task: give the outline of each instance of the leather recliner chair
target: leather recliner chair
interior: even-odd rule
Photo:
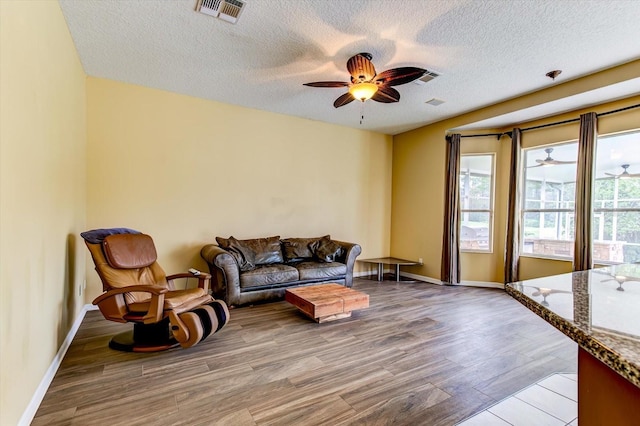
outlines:
[[[133,322],[133,330],[118,334],[111,339],[108,346],[117,350],[139,352],[154,352],[168,349],[178,344],[186,348],[194,345],[221,329],[229,320],[229,311],[224,301],[214,299],[208,292],[211,275],[203,272],[198,274],[184,273],[167,276],[156,261],[157,254],[152,238],[148,235],[124,228],[94,230],[81,233],[94,261],[95,268],[102,281],[104,293],[93,301],[106,319],[120,323]],[[174,288],[174,279],[198,277],[198,287],[178,290]]]

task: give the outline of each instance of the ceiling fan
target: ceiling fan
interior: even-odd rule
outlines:
[[[539,302],[544,306],[549,306],[549,302],[545,299],[552,294],[561,293],[569,294],[573,293],[569,291],[558,290],[540,287],[536,287],[534,286],[530,288],[534,288],[538,290],[532,292],[531,295],[535,297],[540,296],[544,297],[542,302]]]
[[[606,175],[616,178],[616,179],[621,178],[625,178],[640,177],[640,173],[629,173],[627,169],[628,169],[630,165],[628,164],[624,164],[620,166],[623,168],[623,172],[619,174],[614,174],[605,172],[605,176]]]
[[[548,156],[544,159],[537,159],[535,160],[538,164],[534,166],[530,166],[530,168],[535,167],[540,167],[556,165],[569,164],[574,164],[577,162],[575,161],[566,161],[556,160],[551,157],[551,153],[553,152],[553,148],[547,148],[544,150],[547,155]]]
[[[335,108],[343,106],[357,99],[363,102],[369,99],[383,103],[391,103],[398,102],[401,94],[391,86],[395,86],[405,84],[422,77],[427,70],[415,67],[403,67],[390,69],[377,74],[374,66],[371,61],[372,55],[368,53],[358,53],[350,58],[347,62],[347,69],[351,76],[350,82],[328,81],[305,83],[304,86],[328,88],[348,87],[348,92],[337,98],[333,104]]]

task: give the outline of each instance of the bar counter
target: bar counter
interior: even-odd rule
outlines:
[[[581,426],[592,424],[640,424],[640,418],[635,412],[640,405],[640,264],[622,264],[608,267],[510,283],[505,288],[509,294],[570,338],[578,344],[578,417]]]

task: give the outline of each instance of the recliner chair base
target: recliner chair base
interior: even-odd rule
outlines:
[[[111,349],[128,352],[156,352],[166,350],[174,347],[179,344],[172,336],[170,329],[169,318],[166,318],[159,322],[151,324],[133,323],[133,329],[113,336],[109,343]]]
[[[200,342],[221,329],[229,321],[229,313],[225,301],[213,300],[209,303],[179,315],[172,312],[160,322],[151,324],[133,323],[133,329],[114,336],[109,343],[110,349],[129,352],[156,352],[170,349],[177,346],[190,347]]]

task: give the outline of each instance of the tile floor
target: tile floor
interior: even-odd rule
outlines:
[[[504,426],[508,425],[519,426],[539,426],[543,425],[556,426],[577,426],[577,375],[559,373],[550,376],[524,389],[466,420],[458,424],[458,426]]]

